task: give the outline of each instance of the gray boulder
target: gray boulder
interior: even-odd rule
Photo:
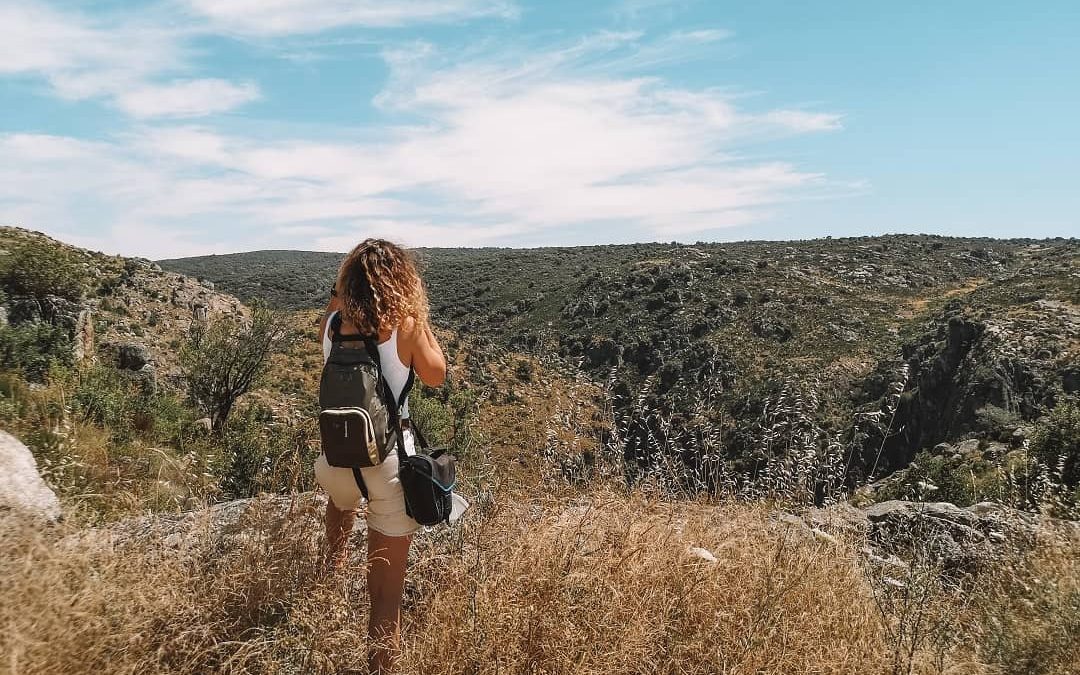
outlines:
[[[46,484],[38,472],[36,460],[28,448],[15,437],[0,430],[0,509],[52,521],[58,520],[62,514],[60,503],[54,492]]]
[[[133,372],[128,373],[128,377],[137,384],[142,392],[147,395],[154,395],[158,389],[157,384],[158,380],[156,367],[151,363],[147,363],[138,370]]]
[[[284,542],[292,542],[316,552],[321,545],[324,531],[323,516],[326,500],[325,496],[309,492],[287,495],[267,495],[212,505],[195,511],[177,514],[155,514],[123,520],[104,527],[81,532],[71,538],[71,545],[108,549],[150,545],[162,556],[208,556],[217,561],[253,545],[280,545]],[[362,538],[367,532],[360,517],[353,532],[353,538]],[[352,546],[353,555],[362,549]]]
[[[925,503],[893,500],[875,504],[863,510],[870,523],[869,538],[871,544],[877,551],[925,560],[938,565],[946,572],[961,572],[974,571],[1011,551],[1024,551],[1034,546],[1037,538],[1044,535],[1072,541],[1080,541],[1080,524],[1024,512],[999,504],[981,503],[965,508],[948,503]]]
[[[123,370],[138,371],[142,370],[147,364],[151,363],[151,356],[146,346],[138,343],[129,343],[117,345],[117,364],[119,368]]]
[[[888,553],[902,552],[939,564],[946,571],[969,571],[977,568],[992,557],[992,545],[977,516],[950,503],[923,503],[892,500],[873,505],[864,511],[871,523],[870,539],[877,547]]]

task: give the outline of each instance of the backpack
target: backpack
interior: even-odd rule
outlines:
[[[329,466],[351,468],[360,482],[359,469],[379,465],[397,445],[404,455],[404,441],[400,426],[399,410],[406,402],[415,377],[411,371],[400,398],[396,401],[381,373],[377,344],[373,337],[341,334],[341,315],[336,313],[330,320],[331,351],[322,371],[319,392],[319,425],[323,451]],[[366,490],[361,482],[361,488],[366,498]]]

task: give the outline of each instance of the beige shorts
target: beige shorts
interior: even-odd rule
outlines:
[[[367,527],[387,536],[406,536],[416,532],[422,527],[406,513],[403,491],[397,474],[399,462],[396,451],[390,453],[379,466],[360,469],[369,494],[367,512]],[[333,467],[328,464],[324,455],[320,454],[315,463],[315,478],[339,510],[358,510],[364,499],[350,468]],[[414,438],[407,429],[404,433],[407,455],[415,454]]]

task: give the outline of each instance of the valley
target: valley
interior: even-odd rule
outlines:
[[[659,244],[545,249],[420,249],[435,322],[470,343],[473,360],[525,357],[552,367],[580,371],[604,391],[622,425],[620,449],[635,474],[678,456],[682,486],[716,490],[718,467],[725,483],[741,489],[755,481],[762,467],[787,458],[764,438],[779,420],[766,419],[786,390],[814,401],[800,410],[819,464],[840,461],[847,468],[826,487],[834,496],[900,469],[936,444],[974,438],[1005,440],[1026,432],[1062,398],[1076,393],[1080,338],[1075,318],[1080,306],[1080,249],[1075,240],[999,240],[902,235],[855,239],[680,245]],[[324,303],[340,254],[269,251],[160,262],[165,268],[210,281],[246,300],[257,300],[288,310]],[[889,406],[889,389],[905,378],[891,425],[883,426],[873,416]],[[807,486],[821,501],[821,485]]]

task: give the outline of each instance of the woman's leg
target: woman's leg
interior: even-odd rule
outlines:
[[[400,613],[408,555],[412,536],[391,537],[369,529],[368,534],[368,589],[371,601],[371,609],[369,625],[369,639],[371,643],[369,654],[369,668],[372,675],[393,672],[400,648]]]
[[[325,514],[326,544],[324,567],[327,571],[341,570],[348,560],[348,544],[362,500],[362,494],[351,469],[330,466],[324,454],[320,454],[314,464],[315,479],[326,492],[328,497]]]
[[[326,556],[323,567],[328,571],[337,571],[342,569],[347,562],[349,537],[353,529],[357,515],[356,510],[342,510],[337,508],[332,500],[328,499],[325,513],[326,535]]]

